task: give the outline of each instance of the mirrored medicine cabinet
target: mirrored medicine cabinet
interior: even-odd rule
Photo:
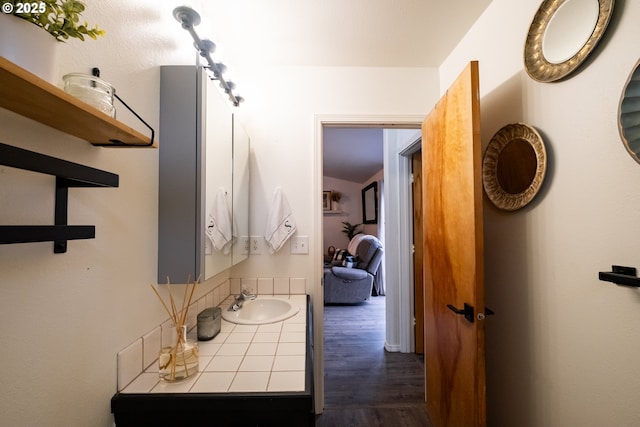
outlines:
[[[159,152],[159,188],[158,283],[181,283],[199,278],[203,281],[246,259],[249,253],[241,246],[242,237],[249,235],[249,138],[232,111],[231,106],[214,81],[210,80],[202,66],[162,66],[161,71],[160,108],[160,131],[162,142]]]

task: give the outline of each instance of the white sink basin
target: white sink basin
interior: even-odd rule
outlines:
[[[242,307],[236,311],[230,311],[225,308],[222,311],[222,318],[229,322],[240,324],[252,324],[250,325],[272,323],[284,320],[294,316],[299,312],[299,306],[283,299],[267,298],[258,298],[254,300],[244,301]]]

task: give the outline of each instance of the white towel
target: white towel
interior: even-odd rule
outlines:
[[[286,197],[279,186],[275,191],[271,208],[267,220],[267,225],[265,233],[265,237],[271,253],[277,252],[291,235],[296,231],[296,223]]]
[[[213,204],[211,213],[209,213],[207,225],[205,230],[208,237],[217,251],[222,251],[225,255],[229,253],[233,242],[233,238],[232,221],[227,202],[225,189],[220,187],[217,192]]]

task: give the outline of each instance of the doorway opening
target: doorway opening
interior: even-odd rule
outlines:
[[[367,304],[375,298],[377,305],[384,301],[385,292],[384,267],[384,182],[383,127],[324,127],[323,132],[323,230],[324,266],[331,272],[325,279],[325,303],[344,304]],[[381,310],[384,314],[384,303]]]
[[[411,224],[401,221],[399,212],[404,216],[412,216],[410,196],[410,155],[399,153],[409,147],[407,135],[419,135],[413,139],[419,140],[422,117],[406,117],[382,118],[317,117],[316,126],[316,187],[319,194],[323,191],[332,190],[325,185],[324,172],[324,159],[325,131],[331,132],[335,129],[365,130],[381,132],[383,141],[383,156],[381,172],[377,177],[382,189],[382,200],[379,200],[380,218],[377,225],[384,240],[385,256],[385,263],[383,267],[385,280],[385,296],[384,351],[409,353],[414,351],[413,287],[411,266],[412,262],[408,263],[409,267],[400,266],[396,259],[412,252]],[[325,193],[317,211],[316,224],[319,238],[316,247],[317,253],[324,255],[317,263],[317,271],[320,278],[323,274],[324,262],[328,247],[332,246],[325,237],[328,228],[325,224],[324,203]],[[397,194],[393,194],[398,183],[394,181],[392,189],[385,178],[389,172],[395,176],[398,168],[397,163],[401,163],[406,171],[405,183],[409,183],[407,188],[403,190],[405,206],[397,212],[393,212],[389,215],[385,208],[391,206],[397,207]],[[316,340],[316,404],[318,408],[324,408],[324,344]],[[317,337],[324,337],[324,321],[320,320],[324,314],[324,304],[314,304],[315,333]],[[316,301],[323,301],[324,289],[322,285],[315,288],[314,297]],[[408,227],[405,234],[409,237],[401,243],[397,228]],[[392,170],[386,171],[388,158],[397,158],[391,166]],[[339,218],[332,221],[341,225],[342,220]],[[405,132],[400,137],[393,132]],[[403,269],[400,280],[398,280],[399,271]],[[344,245],[349,241],[343,235]],[[366,183],[359,183],[363,189]],[[346,142],[341,148],[347,149]],[[400,245],[406,246],[400,251]]]

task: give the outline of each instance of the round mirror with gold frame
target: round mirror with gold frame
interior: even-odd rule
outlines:
[[[537,131],[533,127],[520,123],[505,125],[493,137],[486,148],[483,159],[483,183],[485,192],[496,207],[504,210],[513,211],[524,207],[536,196],[542,185],[546,172],[546,150],[542,139]]]
[[[562,79],[577,69],[591,52],[602,37],[613,13],[614,0],[544,0],[533,18],[525,43],[524,54],[525,69],[530,77],[537,81],[544,82],[551,82]]]

